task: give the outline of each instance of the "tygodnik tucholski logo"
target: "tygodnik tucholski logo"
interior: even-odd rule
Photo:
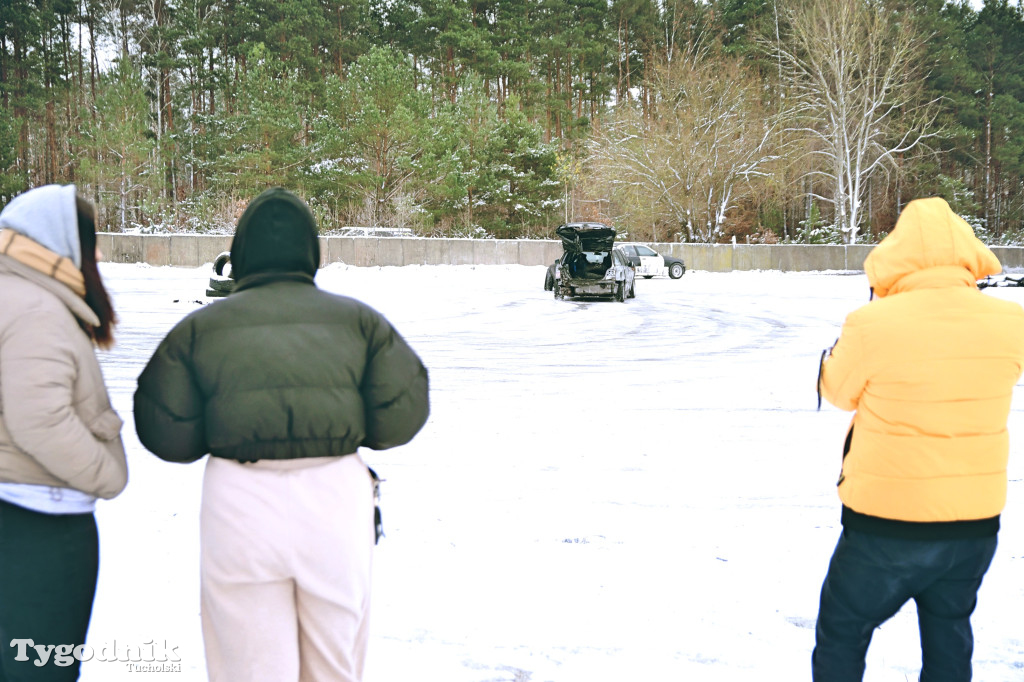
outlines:
[[[88,645],[58,644],[37,644],[31,639],[11,639],[10,646],[16,649],[14,661],[31,663],[38,667],[42,667],[51,664],[58,667],[67,667],[78,661],[120,662],[126,664],[129,672],[181,672],[181,660],[176,646],[170,647],[166,641],[158,642],[151,640],[144,642],[140,645],[119,645],[116,640],[100,647],[98,651]]]

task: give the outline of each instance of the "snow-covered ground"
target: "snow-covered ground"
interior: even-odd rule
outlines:
[[[639,280],[628,303],[557,301],[542,289],[545,268],[516,266],[331,267],[317,274],[320,287],[362,299],[385,314],[419,352],[431,372],[432,418],[408,447],[362,455],[385,478],[382,505],[386,535],[376,554],[372,633],[366,682],[559,682],[807,680],[819,588],[840,529],[835,485],[848,415],[827,405],[816,412],[815,379],[820,351],[834,341],[846,314],[869,298],[864,275],[778,272],[688,273],[682,280]],[[198,512],[203,464],[166,465],[143,450],[133,431],[131,413],[135,380],[160,338],[184,315],[202,305],[210,270],[105,264],[101,267],[121,317],[118,347],[100,355],[116,407],[125,419],[131,479],[125,494],[100,506],[101,572],[89,640],[92,648],[177,647],[181,673],[147,673],[187,682],[205,680],[198,597]],[[1011,484],[999,551],[983,586],[975,619],[975,679],[992,682],[1024,680],[1024,395],[1018,395],[1012,416]],[[876,633],[868,658],[868,681],[916,681],[920,655],[912,603]],[[84,682],[138,680],[128,663],[93,660],[82,667]],[[1024,301],[1024,289],[988,289],[989,294]]]

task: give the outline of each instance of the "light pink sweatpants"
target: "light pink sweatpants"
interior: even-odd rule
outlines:
[[[200,520],[202,624],[210,682],[360,682],[367,645],[372,552],[374,543],[372,482],[366,467],[357,454],[344,457],[270,461],[245,464],[209,456],[205,472]]]

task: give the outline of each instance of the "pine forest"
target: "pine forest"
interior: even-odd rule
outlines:
[[[31,186],[72,182],[99,207],[102,230],[228,233],[249,200],[268,186],[286,186],[310,202],[325,235],[350,225],[408,227],[420,236],[553,238],[555,226],[570,220],[597,220],[613,225],[628,239],[661,242],[874,243],[890,230],[902,206],[916,197],[943,195],[989,244],[1024,244],[1024,11],[1017,0],[550,0],[0,0],[0,206]]]

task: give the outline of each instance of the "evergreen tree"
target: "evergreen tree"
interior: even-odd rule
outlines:
[[[519,105],[535,120],[543,110],[542,96],[543,84],[536,78],[533,58],[539,51],[535,22],[540,12],[537,2],[533,0],[496,0],[493,9],[495,18],[492,25],[491,41],[500,57],[497,66],[495,96],[499,105],[503,106],[506,99],[513,94],[519,98]]]
[[[480,193],[480,208],[476,213],[479,224],[495,236],[502,237],[516,236],[523,226],[541,223],[558,211],[561,204],[561,185],[557,178],[556,145],[543,143],[540,129],[529,122],[513,97],[506,105],[506,119],[499,122],[489,140],[486,149],[484,179],[485,190]]]
[[[153,191],[159,186],[159,175],[152,174],[150,163],[156,136],[150,125],[150,109],[140,71],[127,56],[115,60],[114,69],[103,76],[98,88],[95,123],[86,123],[82,140],[84,152],[80,170],[82,182],[92,186],[94,197],[103,212],[100,223],[118,230],[125,230],[146,224],[155,216],[147,215],[146,204],[154,195]]]
[[[3,114],[0,118],[0,208],[16,195],[28,189],[26,172],[19,167],[17,153],[18,121],[12,117]]]
[[[459,89],[460,95],[455,103],[443,103],[427,127],[422,156],[414,163],[419,183],[422,188],[422,206],[430,215],[433,233],[446,236],[471,236],[476,225],[475,215],[491,189],[489,183],[494,177],[487,173],[488,166],[484,153],[491,137],[495,134],[499,120],[496,106],[487,96],[486,89],[481,81],[468,77],[463,79]]]
[[[219,149],[213,168],[212,185],[216,190],[238,196],[253,197],[268,186],[284,186],[300,189],[301,167],[308,157],[306,138],[307,105],[301,91],[301,83],[293,77],[294,73],[279,57],[270,53],[262,43],[251,46],[244,56],[247,68],[230,91],[236,105],[233,112],[208,126],[207,135],[216,138],[209,147]]]
[[[346,68],[375,44],[380,44],[384,39],[381,18],[376,15],[371,0],[319,0],[325,19],[325,35],[323,47],[330,61],[323,64],[321,70],[339,75],[344,73]]]
[[[321,151],[348,176],[350,189],[360,198],[354,214],[369,225],[385,225],[392,222],[414,160],[420,153],[421,129],[429,108],[423,97],[413,86],[413,68],[404,56],[391,49],[375,47],[358,59],[352,66],[346,79],[341,82],[328,115],[318,128],[321,138],[331,148]]]
[[[1024,216],[1024,207],[1020,196],[1024,165],[1024,68],[1020,56],[1024,51],[1024,12],[1020,6],[1010,6],[1007,0],[986,0],[968,37],[969,56],[983,86],[978,94],[981,123],[978,147],[982,161],[980,183],[985,221],[991,231],[999,235],[1012,223],[1019,227]]]
[[[487,37],[485,15],[475,15],[476,4],[467,0],[417,0],[418,15],[411,27],[415,37],[414,51],[432,76],[436,92],[453,103],[457,95],[457,86],[462,77],[478,61],[476,54],[482,54],[481,61],[490,62],[492,71],[496,60]]]
[[[609,17],[609,32],[614,34],[616,74],[616,83],[615,90],[617,103],[632,98],[634,88],[642,88],[649,63],[657,51],[659,11],[657,4],[652,0],[613,0],[610,6]]]

